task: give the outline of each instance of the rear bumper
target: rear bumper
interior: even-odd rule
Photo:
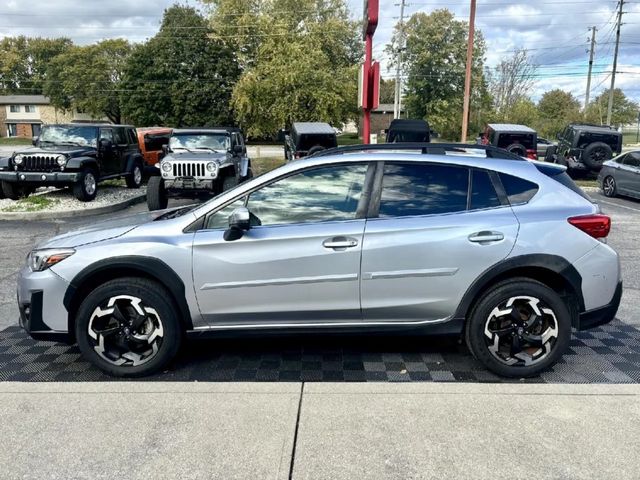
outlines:
[[[613,297],[610,303],[604,306],[584,312],[579,315],[579,319],[578,330],[587,330],[610,322],[614,319],[620,305],[623,287],[622,286],[622,280],[618,284]]]
[[[8,172],[0,172],[0,180],[24,184],[44,184],[48,185],[76,183],[79,174],[76,172],[28,172],[20,171]]]

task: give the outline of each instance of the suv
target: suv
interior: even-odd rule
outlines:
[[[431,132],[429,125],[425,120],[417,119],[395,119],[391,121],[389,128],[386,130],[386,143],[430,142]]]
[[[145,171],[152,173],[157,173],[155,167],[164,155],[163,146],[167,145],[172,132],[172,128],[160,127],[146,127],[137,129],[138,141],[145,163]]]
[[[123,125],[97,124],[62,124],[44,126],[39,137],[34,142],[34,147],[15,152],[10,158],[0,159],[0,178],[5,196],[15,200],[33,193],[36,188],[45,186],[72,187],[74,195],[80,201],[90,201],[96,198],[98,181],[124,177],[129,188],[138,188],[142,185],[144,162],[138,144],[137,135],[134,127]]]
[[[316,122],[297,122],[292,125],[291,131],[286,133],[284,139],[284,153],[286,161],[290,161],[320,152],[326,149],[337,147],[337,138],[335,129],[326,123]]]
[[[462,336],[474,355],[490,370],[508,377],[530,377],[555,363],[569,346],[572,328],[587,329],[613,320],[623,291],[617,252],[601,240],[609,234],[610,220],[567,176],[563,167],[525,160],[492,147],[455,144],[426,144],[422,152],[398,152],[399,144],[381,144],[322,153],[283,166],[251,180],[202,204],[174,209],[150,218],[128,217],[119,224],[91,228],[57,237],[33,249],[18,277],[18,303],[22,326],[36,339],[76,341],[84,356],[104,371],[117,376],[139,376],[160,370],[174,357],[184,336],[291,332],[405,331]]]
[[[195,197],[201,195],[215,195],[234,187],[239,183],[252,177],[251,166],[241,130],[231,127],[221,127],[219,128],[206,128],[174,129],[164,150],[166,154],[157,165],[159,173],[149,179],[147,191],[147,201],[149,210],[167,209],[168,197]]]
[[[570,171],[593,172],[599,172],[604,162],[621,153],[622,149],[622,133],[609,126],[582,124],[569,124],[558,137],[558,147],[548,147],[544,161],[557,163],[566,166]]]
[[[538,144],[536,131],[525,125],[511,124],[487,124],[485,131],[480,133],[480,143],[484,145],[492,145],[506,150],[510,152],[529,159],[537,160],[537,152]]]

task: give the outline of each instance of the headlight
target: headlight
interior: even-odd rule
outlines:
[[[27,262],[29,267],[32,271],[37,272],[45,270],[65,259],[74,254],[76,250],[69,248],[62,248],[60,249],[52,249],[32,250],[27,257]]]
[[[172,167],[170,163],[168,162],[161,162],[161,167],[162,171],[167,172],[171,171]]]
[[[217,170],[217,164],[214,162],[210,162],[206,164],[206,167],[207,171],[212,172],[218,171]]]
[[[62,167],[66,165],[67,161],[67,160],[66,156],[61,154],[57,156],[56,160],[59,166]]]
[[[16,165],[21,165],[23,162],[23,156],[21,155],[16,155],[13,160]]]

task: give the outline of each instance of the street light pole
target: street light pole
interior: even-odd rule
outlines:
[[[400,8],[399,34],[398,51],[395,85],[394,108],[394,119],[400,118],[401,104],[401,69],[402,57],[404,46],[404,16],[405,0],[401,0]]]
[[[461,137],[461,143],[465,143],[467,135],[468,125],[470,94],[471,76],[473,57],[473,51],[476,5],[476,0],[471,0],[469,26],[469,33],[467,54],[463,106],[462,130]]]
[[[613,66],[611,80],[611,84],[609,94],[609,101],[608,105],[606,125],[610,125],[611,121],[614,95],[615,81],[617,65],[617,61],[619,46],[621,23],[623,12],[623,8],[624,0],[619,0],[619,9],[617,23],[616,40],[614,54]]]

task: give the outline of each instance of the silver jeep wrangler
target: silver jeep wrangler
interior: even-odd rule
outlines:
[[[241,130],[231,127],[221,127],[204,129],[174,129],[165,150],[166,155],[156,165],[160,174],[148,179],[147,200],[149,210],[167,209],[169,197],[184,197],[191,198],[203,195],[216,195],[231,188],[252,177],[251,167]]]

